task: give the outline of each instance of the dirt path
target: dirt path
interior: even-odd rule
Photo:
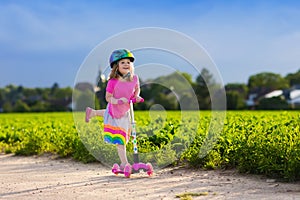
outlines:
[[[177,199],[176,194],[183,194],[187,192],[192,192],[202,196],[193,196],[192,199],[289,199],[300,199],[300,183],[281,183],[271,179],[267,179],[260,176],[241,175],[233,171],[189,171],[182,169],[166,169],[155,172],[154,176],[150,178],[145,174],[133,174],[130,179],[126,178],[122,175],[116,176],[111,173],[110,169],[105,168],[99,164],[84,164],[73,161],[69,159],[53,159],[49,156],[33,157],[22,157],[0,154],[0,199],[86,199],[90,200],[97,199],[119,200],[132,199],[144,199],[158,200]]]

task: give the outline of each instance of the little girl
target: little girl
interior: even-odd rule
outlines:
[[[135,58],[133,54],[129,50],[125,49],[120,49],[113,51],[110,57],[110,61],[111,71],[109,76],[109,80],[106,89],[106,100],[108,103],[106,110],[95,110],[88,107],[86,110],[86,122],[89,122],[90,117],[99,116],[104,116],[104,138],[105,142],[112,144],[116,144],[119,157],[121,161],[120,169],[124,168],[128,162],[126,154],[126,145],[129,139],[131,130],[130,125],[130,107],[129,103],[130,99],[136,99],[136,102],[139,102],[143,99],[139,96],[140,92],[140,88],[138,76],[134,74],[134,68],[133,63]]]

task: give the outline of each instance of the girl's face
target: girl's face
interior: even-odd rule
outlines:
[[[118,63],[118,68],[119,72],[123,75],[127,74],[130,71],[132,73],[133,64],[129,59],[125,58],[123,59],[121,59]]]

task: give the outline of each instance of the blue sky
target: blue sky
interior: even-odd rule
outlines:
[[[249,76],[262,72],[274,72],[284,76],[290,73],[294,73],[300,69],[300,1],[255,0],[251,1],[219,1],[173,0],[151,1],[135,0],[113,1],[81,1],[45,0],[41,1],[29,0],[16,0],[12,1],[2,0],[0,6],[0,87],[4,87],[9,84],[21,85],[25,87],[51,87],[56,81],[61,87],[73,86],[76,74],[87,55],[100,43],[108,38],[121,32],[137,28],[148,27],[158,27],[170,29],[183,33],[197,41],[208,53],[216,64],[225,83],[247,83]]]

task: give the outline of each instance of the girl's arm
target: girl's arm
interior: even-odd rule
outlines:
[[[124,97],[123,97],[119,99],[114,98],[112,93],[106,92],[106,100],[108,103],[115,104],[120,104],[120,101],[124,103],[128,103],[128,100]]]
[[[140,93],[140,87],[138,85],[135,89],[134,94],[135,99],[137,97],[139,97]]]
[[[137,75],[135,75],[136,80],[137,82],[135,87],[134,96],[135,98],[139,97],[140,93],[140,86],[139,79]]]
[[[140,97],[140,89],[139,85],[138,85],[135,90],[134,95],[135,100],[136,98],[136,102],[139,102],[144,98]]]

